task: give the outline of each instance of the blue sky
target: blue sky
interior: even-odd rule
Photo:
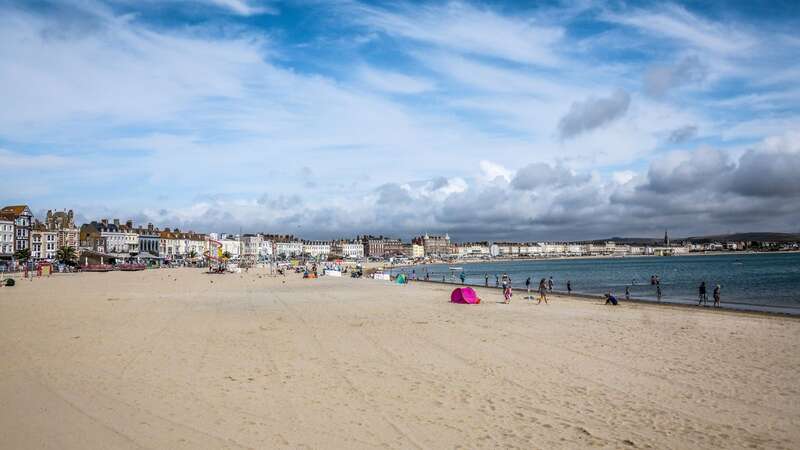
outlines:
[[[728,2],[652,3],[630,2],[519,3],[196,0],[0,2],[0,169],[6,175],[0,203],[29,203],[34,210],[74,208],[84,220],[112,217],[205,231],[260,231],[298,233],[308,237],[335,237],[367,232],[408,236],[422,232],[449,232],[458,239],[573,239],[628,235],[660,235],[667,226],[678,236],[753,230],[800,231],[800,37],[800,9],[795,2]]]

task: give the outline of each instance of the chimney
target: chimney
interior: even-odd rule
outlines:
[[[108,220],[109,219],[105,218],[101,220],[101,222],[104,226],[108,226]]]
[[[169,233],[171,232],[170,228],[166,227],[165,229],[164,227],[164,232]]]
[[[120,223],[119,219],[113,219],[113,224],[118,227],[119,227]]]
[[[133,229],[133,222],[132,220],[128,220],[127,222],[126,220],[126,225],[129,229]]]

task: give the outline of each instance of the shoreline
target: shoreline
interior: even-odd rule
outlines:
[[[623,297],[617,297],[620,304],[631,303],[644,305],[674,307],[684,309],[711,310],[729,312],[740,314],[751,314],[773,316],[800,319],[800,307],[795,308],[783,306],[773,306],[731,302],[721,302],[720,307],[706,306],[699,306],[693,303],[665,300],[659,301],[633,297],[627,300]],[[445,282],[430,280],[422,280],[416,279],[408,282],[427,283],[437,285],[459,287],[468,287],[499,291],[502,298],[502,288],[472,283]],[[548,295],[554,295],[560,298],[568,298],[592,300],[605,300],[604,295],[579,292],[568,293],[558,290],[548,291]],[[526,288],[512,287],[513,293],[527,293]],[[531,295],[538,296],[538,291],[531,289]],[[709,303],[713,306],[713,300]]]

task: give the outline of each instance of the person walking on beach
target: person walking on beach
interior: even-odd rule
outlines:
[[[465,284],[465,278],[466,280],[465,272],[462,270],[460,274],[460,278],[462,285]]]
[[[548,281],[548,289],[551,293],[552,292],[553,286],[553,280],[551,275]]]
[[[495,275],[495,286],[496,288],[499,287],[499,277],[496,273]]]
[[[702,281],[698,289],[698,295],[699,297],[698,305],[699,307],[701,303],[704,303],[707,307],[707,295],[706,282]]]
[[[502,286],[504,290],[508,285],[508,276],[505,272],[502,276]]]
[[[485,287],[489,287],[489,277],[487,273],[485,273]]]
[[[571,295],[572,288],[571,284],[571,280],[567,280],[567,284],[566,284],[568,295]]]
[[[626,300],[630,300],[630,287],[628,286],[626,286],[625,291],[625,296]]]
[[[531,279],[532,278],[528,277],[525,282],[525,285],[527,294],[526,298],[529,299],[530,299],[530,289]]]
[[[547,297],[547,292],[546,281],[543,277],[540,281],[539,286],[539,299],[537,303],[538,304],[539,304],[543,301],[547,304],[548,304]]]
[[[503,292],[504,296],[504,302],[505,304],[509,304],[512,296],[512,290],[510,285],[506,285],[508,286],[504,286]]]
[[[721,287],[718,283],[714,288],[713,293],[713,306],[716,307],[720,307],[720,295]]]

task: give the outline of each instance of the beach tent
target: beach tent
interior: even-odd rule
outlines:
[[[451,303],[470,304],[479,304],[480,300],[475,292],[472,288],[468,287],[461,287],[453,290],[451,294]]]

